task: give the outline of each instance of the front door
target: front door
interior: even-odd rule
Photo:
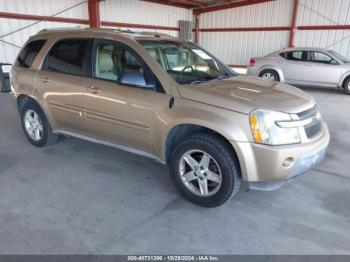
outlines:
[[[314,51],[309,51],[308,68],[306,72],[305,72],[307,76],[307,80],[310,85],[321,86],[337,86],[341,75],[341,70],[339,70],[339,65],[337,61],[336,61],[328,55],[322,52]]]
[[[286,82],[291,84],[302,85],[306,84],[308,80],[308,75],[307,77],[306,71],[310,69],[307,62],[308,56],[308,51],[297,50],[296,51],[292,51],[284,53],[281,55],[284,59],[280,61],[280,67],[281,67],[284,74],[285,80]]]
[[[43,95],[48,106],[50,115],[53,119],[53,128],[56,129],[76,133],[85,134],[87,130],[86,127],[84,113],[84,97],[86,89],[83,83],[85,78],[88,74],[85,64],[89,43],[89,39],[66,39],[57,41],[48,53],[41,69],[38,73],[36,79],[36,87]]]
[[[87,90],[86,101],[86,120],[90,135],[95,138],[153,153],[153,145],[153,126],[155,93],[154,88],[154,77],[150,70],[139,56],[135,52],[125,45],[121,43],[109,40],[95,40],[93,51],[93,77],[85,82]]]

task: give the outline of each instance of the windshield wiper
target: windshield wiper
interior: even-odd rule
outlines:
[[[198,84],[207,82],[209,81],[194,80],[196,81],[192,81],[190,84],[192,85],[193,84]]]
[[[212,80],[221,80],[226,79],[232,77],[226,74],[222,74],[224,75],[221,75],[218,77]]]
[[[209,82],[217,80],[221,80],[226,79],[231,77],[230,75],[224,74],[222,75],[221,75],[215,78],[208,80],[202,81],[204,80],[196,80],[190,83],[191,85],[194,84],[198,84],[202,83]]]

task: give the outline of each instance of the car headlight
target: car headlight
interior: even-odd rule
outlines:
[[[263,110],[257,110],[251,111],[250,116],[250,124],[253,136],[256,143],[271,145],[283,145],[300,143],[301,142],[299,133],[298,128],[294,127],[279,127],[275,122],[282,121],[292,121],[293,119],[289,114],[275,111]]]

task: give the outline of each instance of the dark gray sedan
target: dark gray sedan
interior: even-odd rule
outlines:
[[[315,48],[290,48],[286,49],[280,50],[263,57],[250,58],[247,74],[261,77],[267,79],[284,82],[294,85],[299,86],[340,87],[344,87],[346,93],[350,95],[350,61],[334,51],[330,50]]]

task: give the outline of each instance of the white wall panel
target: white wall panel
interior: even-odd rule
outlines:
[[[22,14],[37,15],[51,16],[56,13],[80,3],[84,3],[58,15],[61,17],[88,19],[87,4],[85,0],[66,0],[62,1],[52,0],[44,0],[46,1],[38,0],[0,0],[0,11],[3,12],[18,13]],[[36,23],[36,24],[25,29],[0,39],[14,44],[21,47],[27,39],[32,35],[45,28],[70,27],[76,27],[80,25],[74,24],[51,22],[43,22],[37,23],[37,21],[25,20],[21,20],[0,18],[0,36],[12,32],[29,25]],[[13,46],[2,42],[0,42],[0,62],[5,62],[12,63],[17,55],[19,48]]]
[[[56,13],[78,4],[83,3],[63,13],[58,16],[65,17],[83,19],[88,19],[88,15],[87,0],[0,0],[0,11],[5,12],[25,14],[36,15],[41,15],[50,16]]]
[[[297,24],[300,25],[323,25],[350,24],[350,0],[300,0],[300,7],[299,5]]]
[[[178,20],[192,20],[192,10],[156,4],[148,3],[136,0],[107,0],[100,3],[100,14],[101,20],[106,21],[140,24],[174,27],[178,27]],[[83,0],[0,0],[0,12],[5,12],[25,14],[50,16],[75,5],[83,3],[57,16],[61,17],[84,19],[88,19],[88,12],[87,1]],[[52,22],[41,22],[15,33],[1,39],[20,46],[31,36],[35,34],[40,30],[45,28],[68,27],[76,27],[80,25],[73,24]],[[36,22],[37,21],[8,19],[0,18],[0,36],[11,32]],[[0,42],[0,62],[8,62],[12,63],[19,51],[16,47]],[[134,31],[150,31],[164,33],[174,36],[178,36],[178,31],[168,30],[150,30],[129,28]]]
[[[27,40],[31,36],[35,34],[39,31],[46,28],[69,27],[77,27],[81,26],[84,27],[87,25],[81,25],[64,23],[52,22],[40,22],[26,29],[22,30],[18,32],[5,37],[1,39],[14,44],[18,46],[22,46]],[[36,21],[17,20],[0,18],[0,35],[2,35],[15,30],[19,28],[25,27],[27,25],[32,24]],[[12,63],[19,52],[19,48],[2,42],[0,42],[0,62]]]
[[[245,27],[260,27],[283,26],[290,26],[292,14],[293,1],[289,0],[279,0],[277,1],[267,2],[265,3],[235,8],[228,9],[212,12],[202,14],[200,20],[200,28],[210,28]]]
[[[346,57],[350,58],[350,30],[306,30],[296,32],[295,45],[299,47],[317,47],[335,50],[342,55]]]
[[[298,25],[308,26],[323,25],[350,25],[350,0],[301,0],[300,3],[297,22]],[[347,57],[350,57],[350,30],[306,30],[302,31],[297,31],[295,41],[295,46],[306,47],[318,47],[332,49]]]
[[[288,39],[289,31],[270,31],[268,32],[215,32],[201,33],[200,40],[200,45],[205,48],[227,64],[246,65],[251,57],[260,56],[264,55],[287,46],[288,44]]]
[[[188,9],[173,7],[165,5],[155,4],[150,3],[136,0],[108,0],[100,3],[101,20],[106,21],[140,24],[164,26],[175,27],[179,26],[178,20],[192,20],[192,11]]]
[[[251,57],[262,56],[274,51],[288,46],[289,35],[289,31],[254,31],[250,32],[200,32],[200,44],[228,64],[246,65]],[[291,23],[294,2],[290,0],[278,0],[259,4],[229,9],[202,14],[200,18],[200,28],[234,28],[257,27],[289,27]]]

